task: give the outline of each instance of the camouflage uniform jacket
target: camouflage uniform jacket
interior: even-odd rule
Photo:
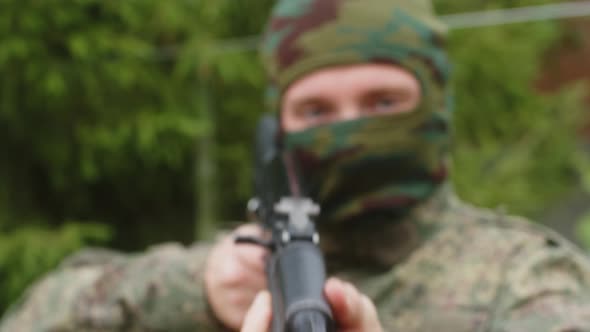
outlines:
[[[398,244],[417,237],[411,232],[392,234],[381,230],[374,240],[361,239],[346,246],[360,257],[380,246],[377,263],[351,264],[339,263],[337,246],[332,246],[328,237],[326,247],[331,273],[353,282],[376,302],[385,331],[437,331],[444,332],[483,331],[512,332],[533,331],[561,332],[590,331],[590,262],[576,248],[556,234],[523,220],[468,206],[444,191],[415,211],[411,218],[428,236],[414,245]],[[0,332],[81,331],[224,331],[215,321],[207,307],[202,285],[204,264],[209,245],[198,244],[187,249],[173,244],[156,247],[143,254],[130,256],[110,253],[86,255],[82,253],[64,262],[59,269],[31,287],[21,302],[16,304],[0,324]],[[365,249],[358,249],[361,241],[368,244]],[[394,251],[407,252],[401,256]]]

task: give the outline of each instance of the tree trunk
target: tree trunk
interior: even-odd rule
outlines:
[[[198,88],[199,106],[199,110],[202,120],[206,125],[203,135],[199,137],[195,145],[196,151],[195,174],[195,193],[196,197],[195,212],[195,240],[207,240],[213,237],[215,230],[215,224],[217,217],[217,195],[216,166],[215,153],[216,149],[215,138],[215,121],[212,109],[209,90],[210,86],[208,81],[207,68],[202,68],[199,73],[199,84]]]

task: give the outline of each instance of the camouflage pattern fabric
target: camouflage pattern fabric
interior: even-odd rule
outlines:
[[[450,68],[444,47],[446,27],[434,16],[430,0],[280,0],[275,6],[263,39],[261,50],[262,59],[271,83],[269,94],[271,104],[275,107],[281,95],[289,85],[299,78],[318,69],[331,66],[373,62],[381,62],[398,64],[410,70],[428,87],[434,82],[441,88],[448,82]]]
[[[64,261],[56,271],[32,286],[19,303],[15,304],[0,323],[0,332],[19,332],[148,331],[222,331],[216,319],[210,314],[203,287],[203,270],[209,246],[205,245],[196,245],[188,249],[174,243],[155,247],[140,255],[105,254],[96,250],[83,251]]]
[[[370,234],[348,234],[349,244],[334,240],[334,234],[323,234],[330,273],[354,283],[375,302],[385,331],[496,332],[590,332],[590,262],[577,249],[554,233],[524,220],[469,206],[458,200],[444,187],[400,223],[390,223],[388,227]],[[193,331],[223,331],[207,309],[202,288],[203,262],[208,250],[207,245],[186,248],[170,245],[153,249],[143,255],[131,256],[114,255],[110,258],[65,265],[33,286],[26,296],[0,323],[0,332],[38,332]],[[400,236],[398,227],[405,223],[418,224],[425,240],[410,250],[403,242],[411,241],[412,236]]]
[[[272,85],[279,97],[292,82],[319,68],[348,64],[375,62],[396,64],[412,72],[420,80],[422,95],[420,107],[406,114],[384,115],[330,124],[296,133],[285,133],[282,142],[286,152],[293,152],[309,195],[322,205],[322,214],[319,218],[319,223],[350,222],[361,219],[366,226],[373,227],[370,223],[393,220],[407,213],[414,205],[430,196],[446,177],[445,161],[449,144],[449,111],[446,104],[449,66],[443,45],[445,31],[443,25],[435,18],[429,1],[382,0],[282,0],[275,6],[263,43],[262,52]]]
[[[394,268],[384,268],[381,273],[376,273],[376,262],[363,267],[362,260],[356,260],[354,267],[347,263],[355,253],[348,252],[346,259],[328,259],[340,276],[354,283],[374,300],[386,331],[452,331],[456,332],[473,331],[522,332],[526,331],[571,332],[590,331],[590,262],[586,256],[556,233],[523,219],[473,207],[462,202],[452,195],[444,192],[446,188],[409,217],[405,222],[418,224],[426,242],[406,254]],[[369,238],[370,246],[376,253],[381,248],[404,248],[393,243],[386,229],[374,233],[375,240]],[[388,259],[401,257],[381,255],[381,266],[386,267]],[[350,251],[332,243],[334,253]],[[366,247],[360,258],[372,252]]]
[[[432,100],[437,100],[436,96],[425,96],[422,106],[410,113],[382,116],[373,116],[319,126],[298,132],[285,134],[283,143],[285,150],[293,155],[305,180],[306,192],[322,205],[322,212],[318,219],[318,224],[360,222],[367,227],[377,227],[374,223],[386,221],[390,222],[408,213],[413,206],[428,197],[445,181],[447,174],[445,162],[449,147],[448,118],[444,111],[433,112]]]

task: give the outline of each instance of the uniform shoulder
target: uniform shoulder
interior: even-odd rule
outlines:
[[[87,266],[93,266],[107,264],[114,261],[123,260],[128,256],[123,253],[111,249],[98,247],[87,247],[79,250],[71,254],[62,260],[58,268],[73,268]]]
[[[199,243],[189,246],[173,243],[167,243],[151,247],[139,253],[125,254],[106,249],[92,248],[82,250],[65,259],[58,268],[33,284],[19,302],[13,305],[0,324],[0,331],[62,330],[66,331],[93,330],[88,327],[109,326],[116,330],[121,330],[129,323],[152,327],[148,330],[167,330],[166,326],[193,326],[197,317],[209,325],[205,297],[201,289],[204,263],[210,247],[208,243]],[[32,325],[43,328],[36,329]]]
[[[467,231],[473,236],[477,238],[484,237],[493,240],[497,240],[497,245],[508,246],[521,246],[558,247],[563,246],[575,251],[580,251],[572,243],[559,233],[545,226],[527,218],[521,216],[511,215],[501,208],[493,209],[475,206],[456,197],[451,197],[448,212],[445,217],[451,219],[448,224]]]
[[[57,269],[109,265],[123,263],[131,259],[158,258],[174,257],[180,255],[205,255],[208,251],[210,247],[210,243],[205,243],[197,242],[189,246],[174,242],[169,242],[151,246],[143,251],[132,253],[126,253],[107,248],[97,247],[90,247],[81,249],[64,258]]]
[[[571,283],[590,287],[590,260],[587,254],[559,233],[545,226],[522,217],[508,215],[502,211],[480,208],[461,201],[457,200],[453,209],[457,219],[463,219],[458,227],[469,240],[463,242],[469,247],[483,252],[504,254],[497,257],[508,271],[505,276],[511,287],[526,288],[517,285],[530,284],[529,290],[536,283],[538,292],[549,287],[545,280],[535,283],[531,282],[535,280],[539,281],[539,276],[547,276],[554,281],[560,274],[562,281],[568,279]],[[572,286],[571,290],[577,288]]]
[[[549,292],[559,292],[571,294],[590,288],[590,265],[587,257],[577,248],[567,240],[555,232],[521,217],[509,216],[502,212],[478,207],[453,199],[438,219],[432,222],[440,224],[439,230],[404,262],[389,272],[387,276],[401,287],[399,292],[420,290],[419,296],[410,295],[412,303],[439,308],[447,308],[451,303],[457,308],[469,308],[489,313],[522,303]]]

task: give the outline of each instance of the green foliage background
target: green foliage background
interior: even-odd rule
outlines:
[[[125,250],[137,250],[161,241],[191,242],[195,233],[193,221],[202,209],[202,184],[211,185],[210,179],[199,178],[198,165],[206,158],[216,169],[217,201],[211,201],[218,220],[241,220],[244,203],[250,193],[250,144],[253,127],[264,108],[261,97],[265,81],[255,52],[234,52],[235,44],[224,44],[223,53],[213,46],[217,41],[259,34],[272,0],[161,1],[155,0],[76,0],[71,2],[6,0],[0,6],[0,311],[36,277],[57,264],[61,258],[85,244],[102,244]],[[540,96],[533,84],[543,65],[543,54],[564,34],[556,21],[457,31],[450,40],[450,49],[455,61],[455,146],[453,164],[455,185],[462,198],[486,206],[504,205],[509,211],[533,216],[577,181],[575,128],[583,111],[579,100],[587,88],[578,84],[551,96]],[[492,8],[544,3],[540,1],[495,1],[441,0],[435,2],[441,14]],[[202,98],[208,96],[210,112]]]

